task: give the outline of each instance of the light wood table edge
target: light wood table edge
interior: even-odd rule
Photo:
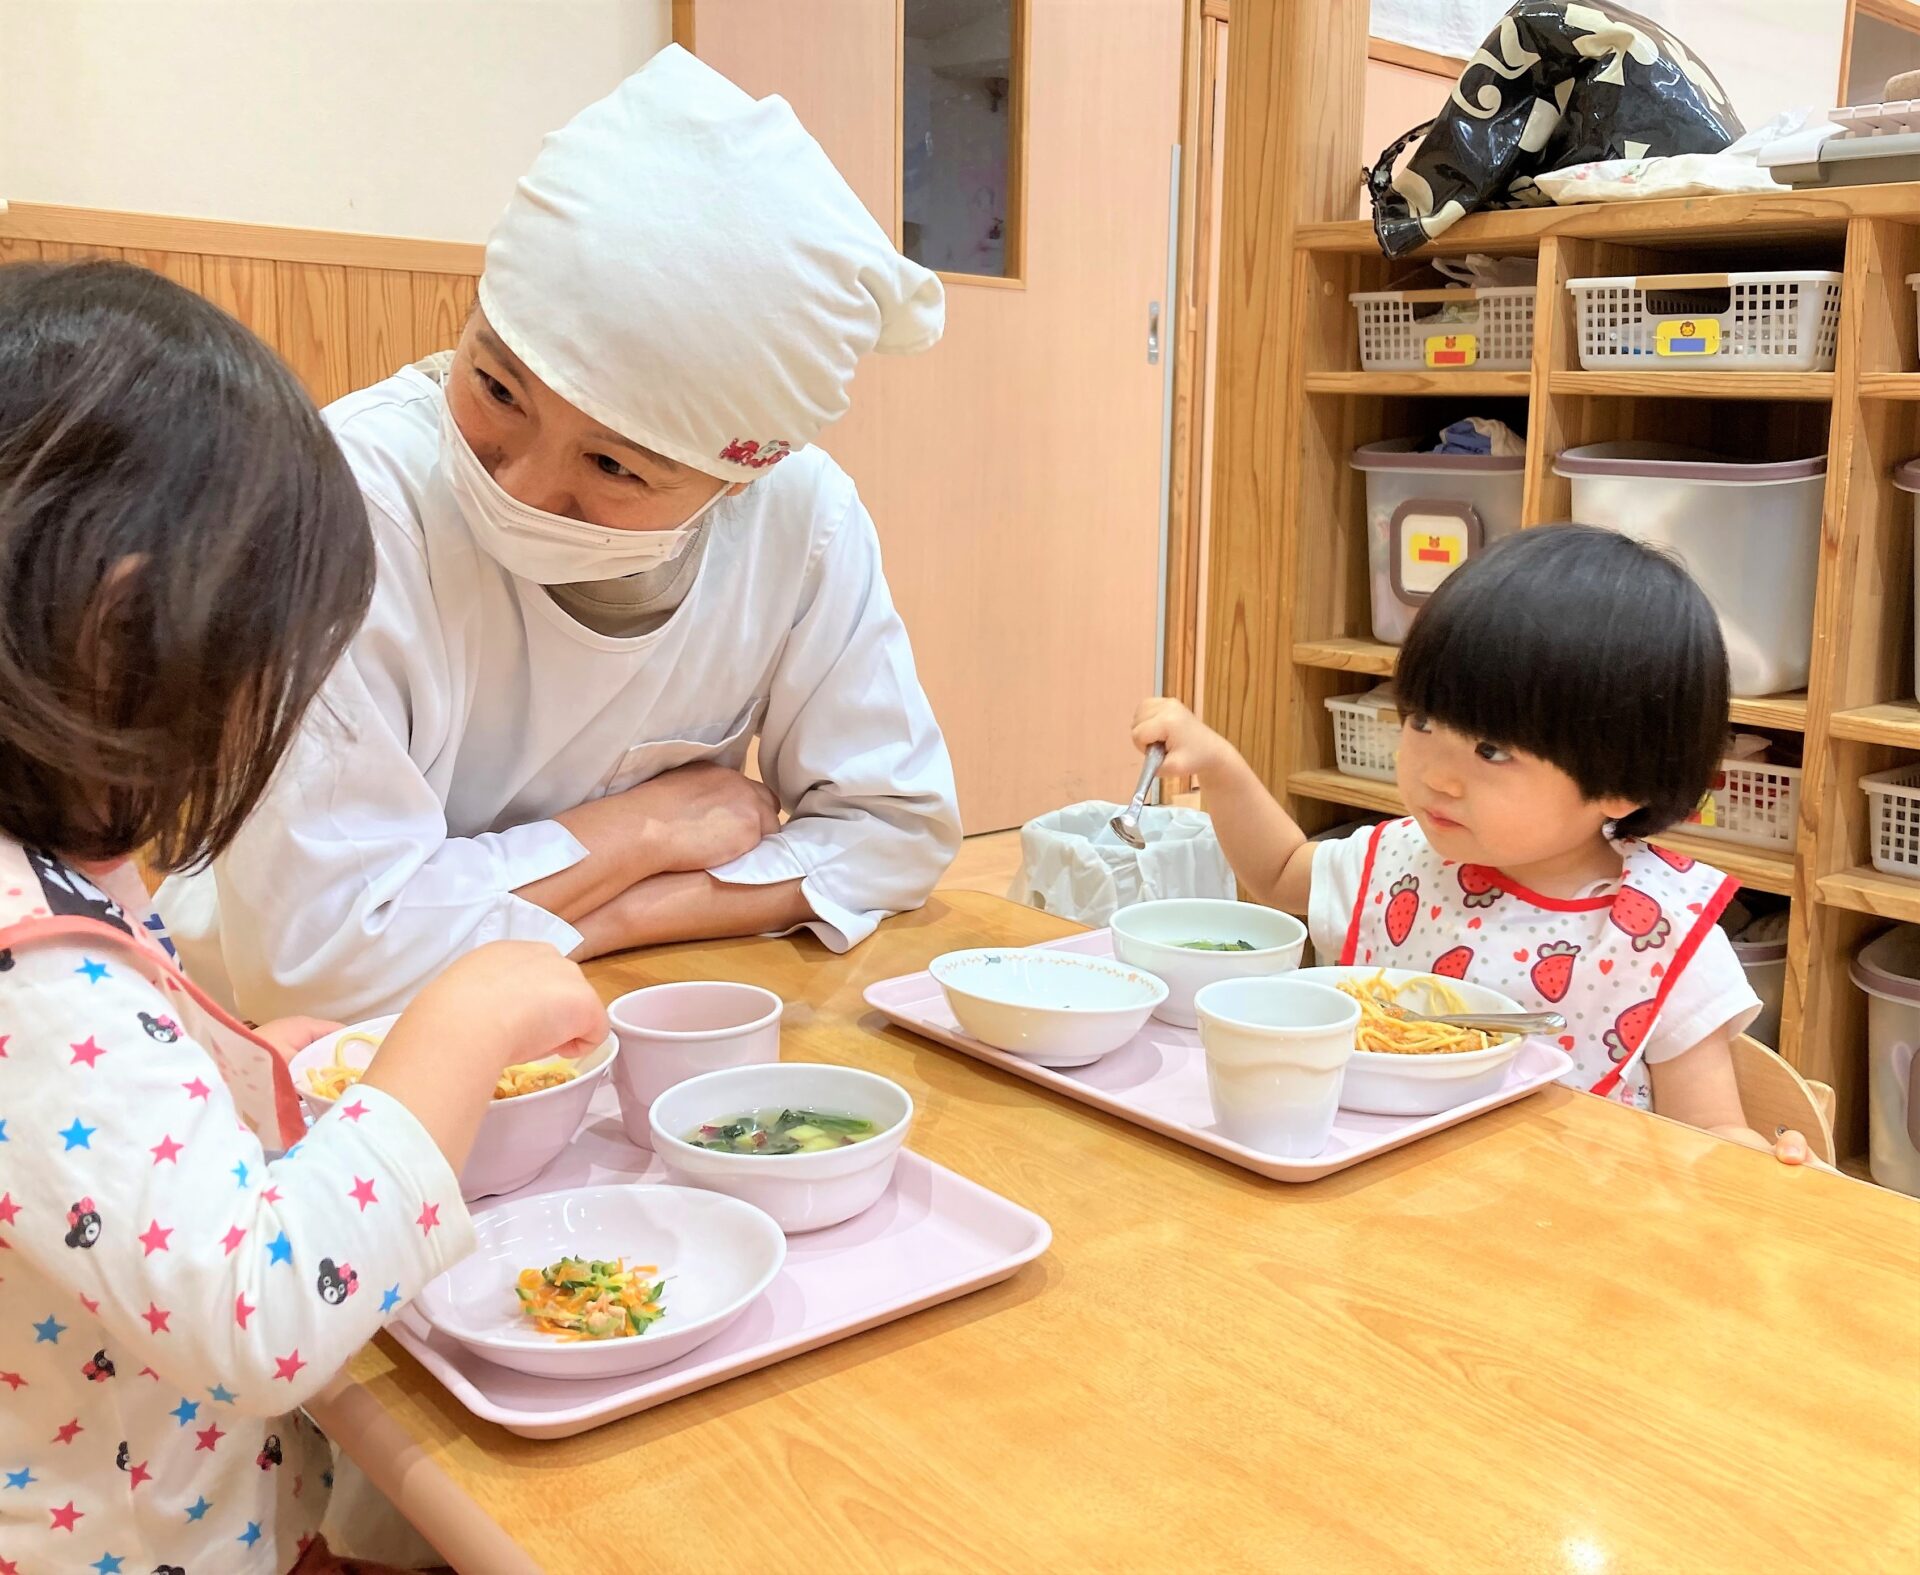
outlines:
[[[461,1489],[429,1456],[427,1450],[388,1413],[372,1391],[343,1372],[305,1408],[322,1430],[390,1500],[401,1514],[456,1570],[481,1575],[543,1575],[543,1571],[473,1497]]]

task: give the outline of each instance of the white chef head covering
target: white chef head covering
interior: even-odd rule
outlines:
[[[901,256],[782,98],[757,100],[680,48],[673,45],[547,140],[488,241],[478,298],[488,320],[510,349],[557,394],[616,433],[727,482],[752,479],[844,413],[858,358],[869,351],[916,353],[937,343],[944,325],[944,293],[937,276]]]

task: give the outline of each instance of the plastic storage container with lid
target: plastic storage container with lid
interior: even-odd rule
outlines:
[[[1419,606],[1472,553],[1519,528],[1524,482],[1524,457],[1424,452],[1421,440],[1408,438],[1367,444],[1354,452],[1350,463],[1366,477],[1372,631],[1377,641],[1402,644]]]
[[[1708,451],[1647,441],[1624,441],[1573,448],[1561,452],[1554,469],[1572,482],[1572,517],[1584,523],[1607,527],[1674,552],[1698,582],[1719,616],[1735,695],[1757,696],[1804,688],[1810,668],[1815,580],[1826,469],[1826,456],[1774,462],[1742,463]]]
[[[1835,271],[1776,270],[1762,272],[1586,278],[1567,281],[1578,307],[1580,364],[1587,370],[1680,371],[1699,369],[1781,372],[1831,370],[1835,365],[1842,276]]]
[[[1850,969],[1853,981],[1868,994],[1868,1051],[1869,1153],[1871,1174],[1878,1184],[1920,1197],[1920,1083],[1914,1078],[1916,1046],[1920,1046],[1920,926],[1900,925],[1864,946]]]
[[[1916,547],[1920,547],[1920,457],[1907,461],[1896,468],[1893,474],[1894,485],[1900,490],[1915,495]],[[1920,605],[1920,549],[1914,554],[1914,585],[1916,605]],[[1920,694],[1920,640],[1916,640],[1914,670],[1916,694]]]
[[[1770,1048],[1777,1048],[1783,1008],[1787,945],[1788,913],[1784,907],[1754,919],[1736,902],[1721,919],[1734,953],[1761,1004],[1760,1012],[1745,1032]]]

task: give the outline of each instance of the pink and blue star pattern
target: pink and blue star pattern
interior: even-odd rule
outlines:
[[[16,927],[0,990],[0,1398],[0,1571],[67,1569],[143,1575],[152,1569],[288,1571],[317,1532],[331,1481],[326,1443],[298,1410],[407,1299],[472,1246],[471,1225],[447,1163],[405,1107],[371,1088],[320,1121],[287,1153],[272,1157],[242,1119],[203,1040],[221,1027],[132,950],[147,941],[24,940]]]

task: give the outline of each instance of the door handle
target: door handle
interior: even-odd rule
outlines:
[[[1147,360],[1150,365],[1158,364],[1160,357],[1161,303],[1157,300],[1149,302],[1147,342]]]

